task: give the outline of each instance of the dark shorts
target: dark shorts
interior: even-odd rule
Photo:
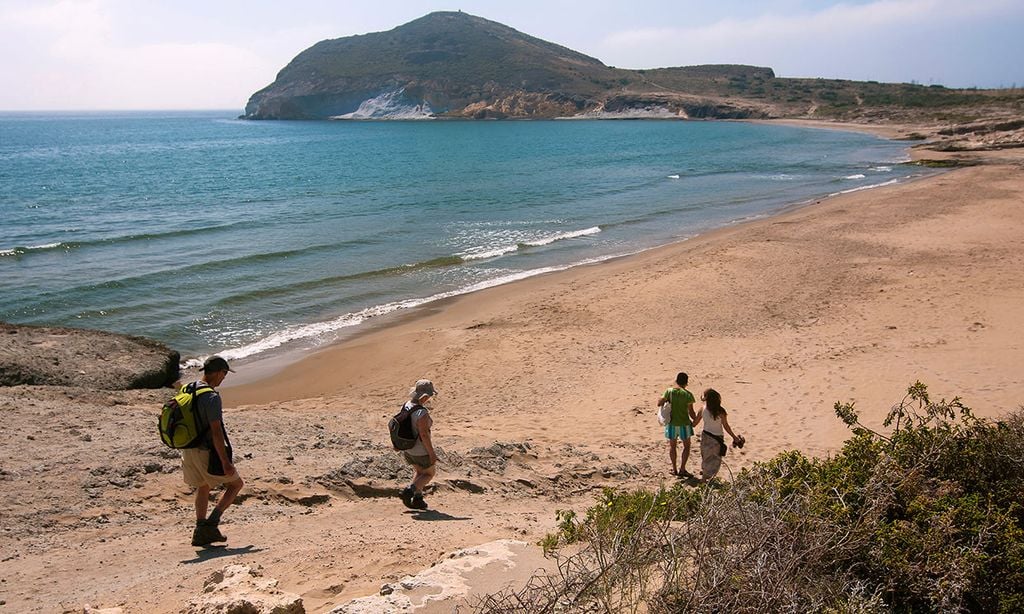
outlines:
[[[417,466],[426,469],[432,467],[429,455],[413,455],[405,451],[402,452],[405,462],[408,464]]]

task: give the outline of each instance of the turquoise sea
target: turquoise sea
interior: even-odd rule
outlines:
[[[374,122],[258,122],[235,120],[232,112],[0,113],[0,320],[17,323],[95,328],[156,338],[192,358],[217,352],[234,359],[324,344],[351,332],[369,318],[521,278],[641,251],[831,194],[898,182],[926,171],[906,164],[905,144],[847,132],[727,122],[638,121]]]

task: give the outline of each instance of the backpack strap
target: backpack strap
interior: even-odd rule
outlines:
[[[192,398],[191,402],[194,414],[196,415],[202,430],[196,437],[204,436],[210,429],[206,416],[198,411],[197,396],[211,392],[215,392],[213,388],[207,384],[200,387],[198,380],[185,385],[181,388],[181,392],[187,392],[191,394]]]

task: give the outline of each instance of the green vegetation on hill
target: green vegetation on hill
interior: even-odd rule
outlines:
[[[389,31],[322,41],[299,54],[279,74],[272,84],[251,96],[244,116],[253,119],[293,118],[316,119],[352,113],[365,101],[382,96],[398,96],[404,105],[425,105],[438,116],[486,118],[519,117],[564,117],[582,113],[661,109],[681,117],[740,118],[807,117],[830,119],[895,119],[901,121],[971,121],[990,115],[993,108],[1005,115],[1024,113],[1024,90],[954,90],[936,86],[777,77],[770,68],[730,65],[714,65],[632,70],[609,67],[597,59],[523,33],[501,24],[461,12],[435,12]]]
[[[598,60],[563,47],[529,36],[497,23],[463,13],[437,12],[386,32],[322,41],[297,56],[280,74],[279,78],[305,78],[312,74],[321,79],[352,79],[390,77],[428,82],[483,85],[489,82],[517,85],[528,91],[563,90],[595,94],[606,89],[606,83],[618,78],[621,72],[606,66]]]
[[[656,491],[606,491],[582,519],[571,512],[559,512],[560,529],[544,541],[545,548],[561,554],[558,577],[536,577],[525,590],[489,595],[480,605],[480,611],[547,612],[569,602],[579,611],[718,612],[1022,612],[1024,603],[1024,409],[998,422],[979,421],[959,400],[932,402],[925,387],[917,382],[885,421],[887,435],[863,427],[852,404],[836,404],[836,414],[854,430],[841,451],[831,458],[813,459],[792,450],[740,473],[732,483],[692,489],[682,486]]]

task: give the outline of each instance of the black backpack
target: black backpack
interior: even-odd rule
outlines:
[[[404,403],[399,412],[390,419],[388,426],[392,444],[395,450],[408,450],[415,446],[418,439],[414,432],[411,416],[414,411],[423,408],[423,405],[415,404],[408,408]]]

